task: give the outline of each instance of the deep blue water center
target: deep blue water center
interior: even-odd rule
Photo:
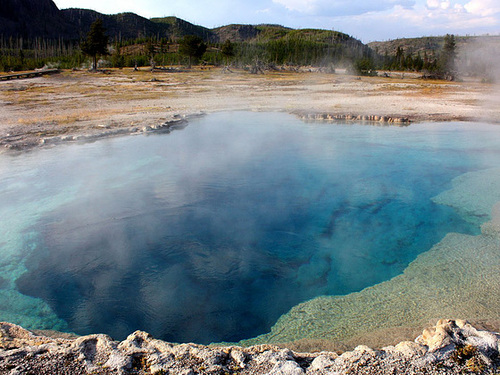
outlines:
[[[64,202],[54,203],[26,230],[32,243],[24,249],[26,272],[16,280],[16,288],[24,294],[44,299],[73,332],[83,334],[104,332],[119,340],[139,328],[167,341],[204,343],[239,340],[267,332],[279,317],[296,304],[322,294],[347,294],[381,282],[401,273],[418,254],[429,249],[449,232],[478,233],[478,229],[458,216],[451,208],[433,203],[430,199],[450,187],[451,180],[465,172],[497,165],[500,160],[498,130],[479,124],[419,124],[404,128],[346,124],[305,123],[292,116],[280,113],[228,113],[213,114],[191,121],[186,128],[165,134],[107,139],[93,143],[65,145],[13,157],[9,168],[18,168],[18,177],[27,179],[25,192],[17,190],[10,200],[37,199],[42,206],[48,198],[66,191]]]

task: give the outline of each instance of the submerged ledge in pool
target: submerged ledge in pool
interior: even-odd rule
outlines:
[[[281,317],[270,333],[248,340],[240,341],[240,345],[252,345],[266,343],[291,343],[297,341],[320,346],[329,341],[350,348],[362,343],[377,347],[396,343],[398,338],[406,338],[421,330],[433,319],[444,316],[449,317],[460,316],[476,322],[486,322],[500,331],[500,243],[500,167],[465,174],[453,180],[453,188],[434,198],[437,203],[449,205],[458,209],[468,218],[476,221],[489,216],[489,221],[481,225],[481,234],[476,236],[450,233],[430,250],[419,255],[399,276],[358,292],[343,296],[324,296],[299,304]]]

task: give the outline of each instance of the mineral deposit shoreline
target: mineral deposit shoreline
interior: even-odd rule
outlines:
[[[479,330],[463,320],[439,320],[435,326],[426,329],[413,341],[407,341],[377,350],[361,345],[352,351],[341,354],[334,352],[300,353],[270,345],[259,345],[245,348],[236,346],[220,347],[210,347],[193,344],[176,345],[155,339],[145,332],[136,331],[121,342],[113,341],[109,336],[98,334],[74,338],[53,338],[35,334],[19,326],[4,322],[0,324],[0,374],[111,374],[243,374],[291,375],[350,374],[452,374],[467,373],[496,374],[500,364],[499,349],[500,337],[498,333]]]
[[[225,74],[220,70],[193,70],[188,72],[170,73],[143,71],[135,72],[130,69],[109,70],[106,74],[81,71],[64,71],[60,74],[31,79],[0,82],[0,151],[10,149],[21,150],[69,141],[84,141],[113,136],[167,130],[171,125],[197,114],[224,111],[279,111],[296,114],[307,120],[325,120],[360,121],[398,125],[427,121],[479,121],[500,123],[499,89],[494,85],[468,80],[461,82],[434,81],[414,78],[358,77],[317,72],[270,72],[257,76],[241,70]]]

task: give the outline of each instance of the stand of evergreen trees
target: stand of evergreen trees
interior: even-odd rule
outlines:
[[[370,74],[376,70],[392,70],[438,72],[452,69],[449,60],[455,56],[453,36],[447,36],[441,59],[435,57],[429,58],[426,53],[417,55],[407,54],[400,47],[393,56],[381,56],[360,43],[341,42],[332,38],[305,37],[293,34],[286,38],[234,43],[209,43],[202,57],[192,62],[219,66],[229,64],[240,67],[260,65],[275,66],[287,65],[291,66],[340,67],[353,66],[356,74]],[[82,42],[61,40],[10,38],[0,38],[0,71],[11,71],[28,70],[50,66],[68,69],[73,68],[90,67],[90,59],[82,53]],[[110,54],[103,57],[104,63],[101,67],[137,67],[154,65],[159,66],[188,65],[189,56],[181,53],[183,48],[179,46],[179,40],[170,40],[152,37],[111,43],[108,48]],[[231,51],[230,57],[223,51],[229,47]]]
[[[62,68],[71,68],[80,66],[85,61],[85,57],[81,52],[77,43],[73,41],[57,40],[38,38],[33,39],[17,38],[4,38],[0,36],[0,71],[8,72],[13,71],[38,69],[47,66],[57,65]]]
[[[365,46],[346,46],[340,43],[331,44],[306,40],[297,38],[298,39],[275,40],[260,42],[240,42],[230,43],[232,51],[230,58],[224,54],[224,46],[228,43],[209,43],[205,52],[197,62],[217,66],[231,64],[235,66],[242,67],[258,63],[268,65],[281,65],[327,67],[335,65],[349,66],[354,61],[372,55],[371,50]],[[117,67],[148,66],[153,59],[157,65],[188,65],[188,56],[179,53],[179,46],[177,41],[171,41],[150,39],[145,41],[118,43],[113,46],[110,61],[111,66]]]
[[[424,52],[423,57],[420,52],[415,55],[411,53],[407,53],[400,47],[398,47],[394,56],[385,55],[382,57],[378,56],[378,65],[382,67],[382,69],[388,70],[407,71],[435,71],[439,68],[437,58],[428,57],[427,52]]]

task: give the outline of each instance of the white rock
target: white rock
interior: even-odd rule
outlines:
[[[106,368],[119,371],[123,369],[128,369],[132,367],[131,358],[123,355],[121,353],[117,352],[113,352],[103,367]]]
[[[290,360],[294,361],[293,353],[288,349],[283,349],[276,352],[277,351],[268,350],[262,353],[257,356],[256,361],[259,363],[264,363],[264,362],[268,363],[275,364]]]
[[[246,357],[244,353],[240,350],[235,348],[233,348],[230,353],[230,355],[233,360],[237,366],[243,369],[246,365],[245,364]]]
[[[294,361],[288,360],[287,361],[281,362],[276,363],[271,371],[266,374],[268,375],[301,375],[305,374],[304,370]]]
[[[390,353],[397,356],[401,356],[407,358],[411,358],[416,356],[420,356],[424,355],[427,351],[427,347],[414,342],[409,341],[401,342],[395,346],[383,347],[383,351]]]
[[[335,364],[335,359],[334,357],[330,355],[322,354],[315,358],[308,369],[308,372],[319,371],[330,368],[331,367]]]

